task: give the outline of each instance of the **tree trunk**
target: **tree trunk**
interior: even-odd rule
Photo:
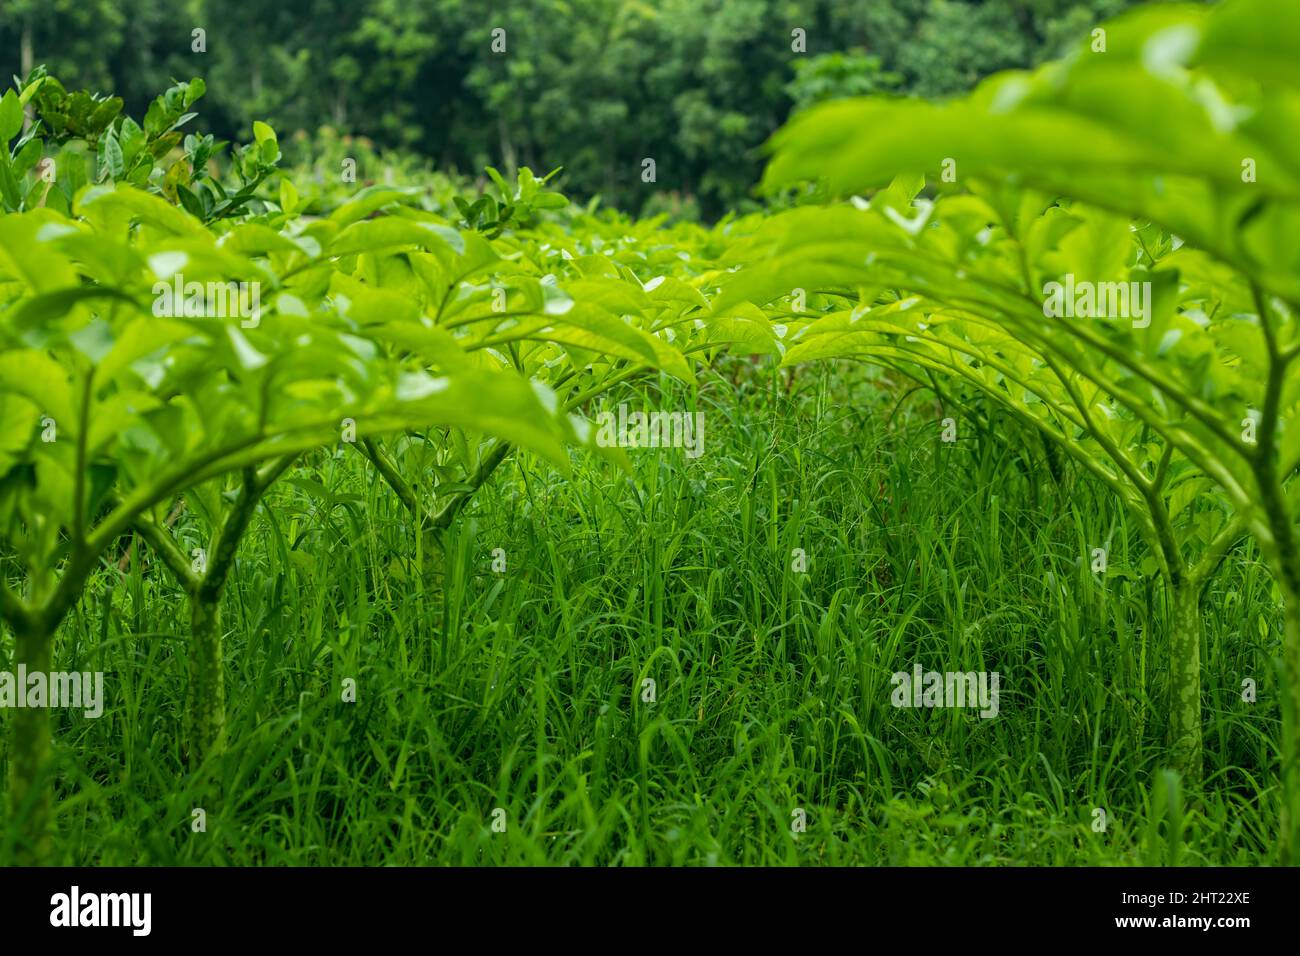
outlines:
[[[30,865],[48,863],[51,850],[52,781],[47,779],[51,744],[51,724],[49,706],[16,708],[13,714],[9,760],[9,821],[21,837],[15,856],[18,862]],[[15,664],[25,665],[27,673],[40,672],[49,674],[51,659],[52,634],[20,631],[16,633]],[[17,692],[25,693],[26,688],[20,687]]]
[[[1172,612],[1170,626],[1170,711],[1168,735],[1173,767],[1188,783],[1198,784],[1202,775],[1203,757],[1201,699],[1200,650],[1203,625],[1200,609],[1199,588],[1183,583],[1172,589]]]
[[[224,674],[220,612],[220,598],[196,594],[190,597],[191,623],[191,639],[188,664],[189,679],[186,706],[186,736],[189,764],[197,768],[207,757],[220,755],[224,751],[226,735],[224,697]]]

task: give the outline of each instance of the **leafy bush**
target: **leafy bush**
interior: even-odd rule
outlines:
[[[1282,0],[1235,0],[1213,8],[1154,5],[1111,22],[1062,60],[1034,71],[997,75],[956,101],[834,97],[803,110],[775,137],[764,183],[772,205],[739,209],[709,228],[694,222],[690,204],[648,220],[576,205],[527,167],[470,185],[324,132],[286,176],[276,131],[259,121],[241,148],[184,132],[204,82],[175,84],[136,122],[118,98],[71,91],[38,68],[0,101],[0,418],[0,615],[15,635],[15,661],[48,671],[57,634],[112,557],[137,539],[184,597],[189,623],[184,752],[195,774],[212,783],[227,751],[222,602],[239,550],[267,497],[284,484],[332,508],[339,499],[312,476],[320,462],[355,461],[388,493],[415,554],[403,556],[401,585],[419,603],[455,584],[459,521],[502,464],[520,452],[563,474],[588,454],[630,472],[630,459],[593,426],[605,400],[631,385],[664,389],[694,406],[702,372],[743,396],[792,389],[803,365],[855,360],[884,370],[867,385],[903,405],[906,380],[937,401],[944,432],[970,429],[1014,445],[1030,434],[1053,481],[1072,468],[1106,492],[1145,550],[1120,576],[1144,585],[1166,627],[1162,718],[1173,777],[1160,777],[1164,795],[1204,783],[1206,628],[1222,616],[1205,594],[1229,554],[1259,549],[1282,607],[1282,860],[1300,859],[1300,318],[1300,168],[1289,147],[1300,137],[1300,13]],[[11,719],[8,814],[29,860],[51,857],[50,718],[33,707]],[[743,525],[775,553],[789,548],[773,479],[768,503],[749,493],[780,446],[779,424],[770,449],[751,437]],[[924,802],[892,797],[884,806],[887,831],[926,820],[959,837],[981,816],[950,813],[962,796],[945,782],[926,780]],[[874,610],[847,586],[822,614],[810,667],[828,681],[842,611],[861,621]],[[872,570],[880,606],[927,556]],[[880,742],[843,713],[828,732],[850,734],[887,779]],[[828,726],[807,686],[808,707],[781,721],[816,739]],[[908,536],[882,484],[881,537],[891,544]],[[640,766],[657,735],[673,741],[673,720],[657,717],[642,728]],[[697,613],[708,618],[723,586],[711,577]],[[880,682],[875,658],[854,665],[863,687]],[[676,649],[663,642],[650,653],[685,671]],[[869,60],[841,66],[891,83]],[[356,158],[367,174],[388,165],[393,175],[339,175]],[[778,367],[753,369],[737,356],[773,356]],[[815,67],[806,74],[808,99],[823,99]],[[792,577],[779,576],[781,622]],[[714,112],[696,101],[682,105],[699,119]],[[915,606],[888,637],[891,654]]]
[[[771,305],[797,287],[828,289],[829,316],[794,314],[785,362],[849,355],[871,356],[924,381],[932,371],[955,376],[1044,432],[1116,490],[1142,523],[1172,603],[1170,731],[1179,769],[1194,777],[1201,767],[1198,590],[1243,528],[1250,531],[1267,557],[1288,614],[1285,635],[1284,855],[1300,855],[1300,509],[1300,395],[1293,362],[1300,356],[1295,232],[1300,223],[1300,169],[1282,146],[1299,134],[1300,75],[1281,51],[1300,43],[1300,14],[1277,0],[1243,0],[1214,8],[1153,6],[1113,21],[1065,59],[1033,72],[1001,74],[952,104],[897,100],[840,100],[803,113],[778,135],[765,182],[773,190],[816,180],[811,199],[876,191],[871,199],[829,209],[799,209],[774,218],[737,260],[748,265],[720,300]],[[1151,290],[1142,315],[1068,315],[1049,305],[1049,290],[1077,278],[1090,288]],[[928,181],[936,198],[916,198]]]

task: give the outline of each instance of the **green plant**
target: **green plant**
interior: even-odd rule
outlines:
[[[1288,860],[1300,850],[1300,732],[1300,589],[1293,476],[1300,461],[1292,364],[1300,353],[1294,249],[1284,239],[1299,223],[1296,169],[1276,148],[1291,134],[1296,75],[1276,52],[1300,34],[1300,20],[1286,3],[1244,0],[1212,9],[1152,6],[1106,26],[1106,38],[1030,75],[1012,74],[991,79],[968,98],[949,104],[882,100],[834,102],[800,115],[779,137],[766,182],[775,189],[815,177],[833,195],[883,186],[902,173],[910,184],[876,199],[886,218],[844,225],[856,242],[831,251],[825,215],[796,256],[824,253],[830,274],[877,273],[858,281],[914,291],[987,318],[1062,367],[1062,384],[1076,377],[1098,389],[1105,406],[1121,406],[1216,485],[1266,553],[1288,613],[1283,649],[1288,699],[1284,756],[1284,841]],[[1069,273],[1100,281],[1139,279],[1172,290],[1146,327],[1068,321],[1044,309],[1045,280]],[[934,204],[909,202],[926,176],[972,189]],[[1130,447],[1117,446],[1138,489],[1161,478]],[[1189,665],[1175,699],[1194,698]],[[1166,566],[1180,549],[1159,532]],[[1140,245],[1136,267],[1127,253],[1129,230]],[[1131,227],[1100,210],[1136,217]],[[1262,63],[1268,82],[1261,82],[1249,63]],[[1105,433],[1091,420],[1084,423],[1099,441]]]
[[[518,171],[513,189],[495,168],[487,167],[487,172],[497,189],[496,198],[485,192],[472,202],[455,196],[455,203],[467,228],[480,230],[490,238],[497,238],[507,227],[526,228],[536,225],[540,210],[561,209],[569,202],[562,194],[542,188],[562,170],[558,167],[539,180],[526,166]]]
[[[20,594],[0,586],[0,611],[16,633],[18,660],[34,670],[48,669],[51,639],[107,550],[131,527],[148,526],[149,514],[183,492],[240,473],[245,487],[223,520],[207,575],[182,576],[195,602],[193,749],[198,756],[220,743],[220,645],[216,607],[237,539],[266,483],[300,452],[337,441],[348,420],[361,438],[431,423],[482,426],[499,420],[504,436],[560,458],[558,436],[533,390],[517,378],[468,370],[438,377],[383,356],[324,301],[328,287],[315,272],[332,268],[321,249],[350,249],[360,234],[325,222],[291,239],[258,222],[242,223],[219,238],[184,211],[128,186],[85,188],[76,199],[74,220],[47,209],[0,218],[4,353],[0,358],[0,382],[10,436],[4,449],[3,510],[6,577],[17,573],[25,582]],[[15,717],[10,784],[12,814],[29,822],[30,852],[40,858],[47,844],[48,791],[40,775],[48,748],[48,715],[38,708]],[[159,297],[183,269],[187,281],[264,283],[269,306],[252,314],[185,310],[160,317]],[[163,548],[165,566],[181,575],[188,562]],[[484,399],[500,418],[485,418]],[[505,427],[517,416],[527,427]]]

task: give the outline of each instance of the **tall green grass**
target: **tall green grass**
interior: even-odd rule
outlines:
[[[1207,755],[1204,787],[1190,791],[1165,768],[1165,618],[1141,542],[1109,495],[1067,467],[1056,480],[1039,443],[1011,422],[960,420],[957,443],[941,443],[937,400],[847,364],[786,378],[769,367],[730,362],[694,396],[651,384],[612,398],[638,408],[705,412],[705,455],[691,461],[678,449],[630,451],[634,474],[582,457],[568,480],[527,456],[504,465],[447,537],[436,586],[419,573],[416,528],[350,448],[312,460],[312,473],[284,483],[260,511],[231,578],[225,609],[230,750],[218,761],[189,772],[180,750],[187,605],[142,549],[121,572],[105,570],[59,635],[54,667],[107,671],[104,718],[56,711],[58,849],[64,862],[83,864],[1262,864],[1276,861],[1278,716],[1274,662],[1280,617],[1269,577],[1252,549],[1233,553],[1210,586],[1203,652]],[[928,669],[1000,672],[1000,716],[982,721],[973,711],[893,709],[889,675],[917,663]],[[1092,548],[1108,548],[1107,574],[1089,570]],[[1242,679],[1258,681],[1258,703],[1242,701]],[[0,861],[13,853],[12,821],[5,821]],[[492,548],[506,550],[507,572],[492,573]],[[341,701],[344,679],[357,681],[356,703]],[[793,549],[807,553],[807,574],[792,570]],[[806,813],[806,832],[791,832],[796,808]],[[206,831],[194,832],[194,809],[206,811]],[[493,831],[494,809],[504,809],[505,832]]]

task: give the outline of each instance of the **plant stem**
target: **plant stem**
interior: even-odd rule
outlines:
[[[225,742],[224,671],[220,622],[220,601],[218,596],[196,591],[191,593],[189,601],[191,617],[185,735],[189,763],[196,767],[209,757],[223,753]]]
[[[1288,593],[1286,588],[1282,588],[1286,604],[1283,640],[1283,680],[1281,705],[1283,724],[1281,762],[1282,790],[1282,805],[1280,817],[1281,861],[1283,865],[1293,866],[1300,865],[1300,594]]]
[[[1258,432],[1258,442],[1252,464],[1259,495],[1258,504],[1266,519],[1269,533],[1261,542],[1285,605],[1285,621],[1283,638],[1282,737],[1281,751],[1282,807],[1280,823],[1282,862],[1289,865],[1300,865],[1300,549],[1296,542],[1294,522],[1282,484],[1285,477],[1279,470],[1277,435],[1289,359],[1281,352],[1266,297],[1258,285],[1252,287],[1269,364]]]
[[[209,553],[205,571],[188,591],[191,616],[191,641],[188,665],[189,688],[187,696],[186,738],[189,763],[196,767],[209,757],[221,756],[226,744],[223,641],[220,619],[220,602],[241,540],[268,485],[288,467],[297,456],[289,455],[278,459],[260,473],[252,465],[245,469],[239,498],[219,527]]]
[[[1170,713],[1168,734],[1173,767],[1189,783],[1199,783],[1203,767],[1200,656],[1203,623],[1200,611],[1199,587],[1184,581],[1170,589],[1172,603],[1170,625]]]
[[[47,780],[51,740],[50,709],[44,706],[17,708],[13,717],[9,758],[9,818],[21,838],[15,855],[20,863],[40,865],[49,862],[52,837],[52,789]],[[23,628],[15,630],[16,640],[15,663],[25,665],[28,672],[50,672],[52,632]],[[25,693],[25,688],[18,688],[19,693]]]

